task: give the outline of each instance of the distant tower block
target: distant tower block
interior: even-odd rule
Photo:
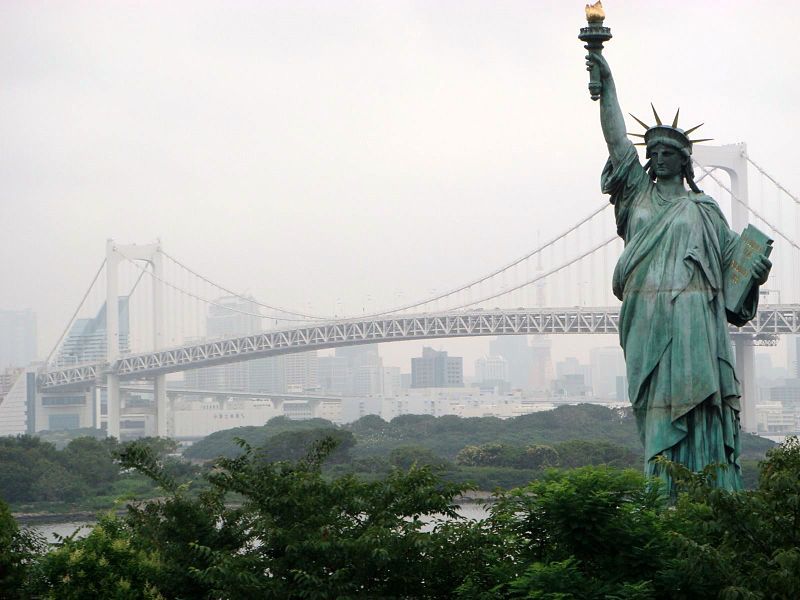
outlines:
[[[532,336],[530,346],[530,355],[531,357],[528,384],[530,389],[536,391],[542,391],[548,389],[553,378],[553,365],[551,355],[551,340],[545,336]]]

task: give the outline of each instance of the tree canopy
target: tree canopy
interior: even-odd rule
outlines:
[[[396,468],[380,480],[369,482],[350,476],[324,477],[321,466],[337,444],[330,437],[314,441],[305,456],[295,461],[264,460],[263,452],[240,440],[241,453],[236,458],[222,458],[203,476],[209,487],[198,494],[176,483],[147,444],[130,444],[119,453],[123,466],[142,470],[163,488],[163,499],[130,507],[124,517],[105,516],[85,539],[68,538],[48,552],[28,553],[27,560],[6,560],[7,537],[0,536],[0,566],[15,564],[17,579],[0,579],[7,597],[160,599],[277,597],[284,598],[344,598],[351,597],[497,599],[514,598],[567,599],[796,598],[800,587],[800,443],[795,437],[768,452],[756,490],[731,493],[709,485],[715,469],[693,474],[679,465],[666,463],[681,492],[673,504],[655,480],[646,480],[640,472],[601,465],[548,471],[538,481],[496,495],[485,520],[471,521],[458,515],[456,499],[465,488],[444,482],[430,467]]]

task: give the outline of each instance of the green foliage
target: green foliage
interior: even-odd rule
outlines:
[[[527,446],[521,446],[494,442],[477,446],[466,446],[456,456],[457,464],[467,466],[494,466],[536,470],[557,466],[571,468],[582,466],[603,464],[619,467],[633,467],[641,464],[641,455],[629,449],[604,441],[573,440],[550,446],[538,444]]]
[[[487,491],[492,491],[500,489],[508,490],[508,489],[525,485],[541,476],[541,470],[521,469],[510,467],[475,467],[459,466],[443,473],[442,477],[446,480],[453,482],[467,482],[476,489]]]
[[[153,454],[162,459],[177,452],[178,448],[178,444],[174,439],[163,437],[153,437],[149,436],[147,437],[140,438],[132,442],[127,442],[120,445],[123,448],[131,444],[142,445],[147,446]]]
[[[295,431],[284,431],[268,438],[261,448],[261,455],[265,460],[274,461],[296,461],[301,459],[306,455],[308,448],[324,439],[329,439],[335,441],[335,446],[328,457],[328,461],[335,464],[350,460],[349,450],[356,444],[354,435],[349,431],[340,430],[331,428],[316,428],[314,429],[303,429]]]
[[[416,451],[418,463],[445,469],[443,477],[450,482],[468,482],[486,490],[524,485],[537,478],[550,466],[567,468],[604,464],[622,468],[642,468],[642,449],[634,419],[628,410],[612,410],[602,406],[586,404],[574,406],[562,406],[553,410],[504,420],[492,417],[467,419],[454,416],[404,415],[387,422],[375,415],[368,415],[340,429],[323,420],[291,421],[285,418],[275,418],[262,427],[237,428],[218,432],[197,443],[186,451],[185,456],[209,460],[217,456],[234,457],[242,452],[236,439],[242,439],[252,446],[265,447],[268,455],[276,459],[298,459],[307,444],[334,431],[352,432],[355,442],[344,454],[333,457],[326,469],[332,476],[353,473],[370,480],[388,474],[392,465],[409,466],[415,460],[409,454]],[[752,457],[743,461],[744,480],[751,488],[757,484],[757,460],[763,459],[765,450],[774,445],[771,441],[743,434],[743,457]],[[325,430],[316,434],[308,433],[312,429]]]
[[[0,437],[0,496],[9,502],[50,501],[73,501],[109,488],[118,475],[118,468],[114,465],[109,446],[106,442],[90,438],[78,438],[70,442],[63,451],[57,451],[54,445],[31,436]]]
[[[207,477],[212,489],[193,497],[184,486],[172,486],[150,447],[133,444],[120,453],[123,463],[147,473],[171,492],[164,501],[131,508],[124,521],[105,521],[97,532],[82,540],[71,540],[42,563],[43,579],[48,584],[50,597],[79,598],[78,589],[87,597],[140,598],[146,597],[239,598],[248,596],[289,598],[358,596],[364,593],[385,597],[439,597],[454,586],[457,575],[444,576],[436,571],[430,557],[445,547],[441,535],[421,531],[426,518],[437,514],[457,518],[453,498],[464,489],[441,481],[426,467],[394,471],[383,481],[369,483],[347,476],[331,480],[322,477],[321,466],[338,445],[336,440],[327,438],[314,442],[305,456],[297,462],[264,460],[264,453],[241,441],[242,455],[220,459]],[[96,573],[83,559],[103,563],[106,573]],[[240,507],[226,506],[225,499],[232,494],[243,501]]]
[[[599,440],[592,441],[586,440],[571,440],[554,445],[554,449],[558,456],[557,467],[572,468],[590,465],[606,465],[621,468],[641,468],[643,460],[641,450],[634,450],[605,441]]]
[[[194,444],[183,453],[185,457],[191,459],[205,459],[210,460],[219,457],[233,458],[242,452],[237,440],[243,440],[252,446],[262,446],[270,437],[284,432],[326,428],[335,428],[332,422],[322,419],[314,419],[299,421],[291,420],[285,417],[274,417],[266,425],[258,427],[252,426],[234,428],[213,433]]]
[[[665,543],[659,521],[660,502],[658,491],[637,472],[602,467],[577,469],[564,472],[551,471],[545,479],[499,496],[492,510],[494,521],[505,528],[506,539],[517,540],[514,563],[499,563],[510,581],[499,588],[514,594],[539,590],[554,594],[566,591],[554,576],[553,568],[581,585],[575,589],[594,590],[595,595],[575,597],[606,597],[620,594],[622,588],[647,589],[647,575],[656,569]],[[527,565],[525,571],[519,572],[519,565]],[[552,582],[555,587],[540,587]]]
[[[156,581],[162,566],[158,552],[135,546],[132,542],[130,528],[122,521],[110,515],[102,519],[84,539],[66,538],[59,546],[44,557],[38,565],[38,578],[32,583],[33,591],[37,596],[57,600],[82,600],[86,598],[100,598],[117,600],[164,599],[151,582]]]
[[[436,470],[443,470],[450,466],[449,462],[437,456],[429,449],[415,446],[402,446],[392,450],[389,455],[389,462],[392,466],[404,469],[409,469],[415,466],[428,466]]]
[[[673,505],[668,505],[656,481],[648,481],[637,471],[601,466],[545,471],[538,480],[496,496],[486,520],[469,522],[456,516],[454,500],[464,488],[447,483],[428,466],[419,466],[431,451],[410,446],[394,454],[397,463],[412,461],[410,469],[391,468],[385,476],[368,482],[348,474],[324,478],[321,467],[338,442],[324,437],[313,442],[305,455],[297,461],[264,460],[270,455],[240,440],[238,457],[219,459],[205,475],[207,490],[193,494],[194,484],[174,484],[152,445],[131,443],[120,451],[120,461],[153,477],[167,492],[161,501],[131,507],[124,519],[106,518],[85,540],[67,539],[28,570],[30,596],[52,598],[354,598],[532,598],[551,599],[794,598],[800,596],[800,446],[796,438],[768,452],[756,490],[732,493],[709,486],[714,469],[695,475],[679,465],[666,464],[681,492]],[[525,471],[507,467],[461,467],[467,469]]]
[[[142,496],[142,484],[146,482],[145,489],[154,490],[147,479],[122,473],[117,455],[132,446],[147,446],[157,455],[171,477],[178,481],[184,481],[196,473],[197,468],[172,455],[177,448],[176,441],[164,438],[145,438],[134,443],[118,444],[114,438],[74,437],[60,451],[52,444],[34,436],[0,437],[0,497],[18,507],[35,503],[46,504],[46,510],[57,511],[78,505],[84,509],[97,507],[105,509],[114,504],[115,496],[134,489]],[[32,510],[41,511],[43,506],[35,506]]]
[[[36,433],[36,437],[45,442],[51,443],[59,450],[64,449],[69,443],[77,438],[87,437],[102,440],[106,439],[107,435],[105,430],[94,428],[86,427],[82,428],[63,430],[44,430]]]
[[[726,597],[800,598],[800,441],[793,436],[779,446],[770,450],[762,466],[758,488],[752,491],[730,493],[704,485],[703,477],[686,472],[678,473],[677,479],[685,491],[678,501],[677,510],[669,515],[669,525],[675,533],[675,544],[680,552],[674,565],[663,573],[663,577],[673,580],[682,576],[684,571],[692,573],[697,584],[716,589],[724,585]]]
[[[25,597],[24,589],[31,562],[44,551],[44,540],[31,530],[25,529],[20,530],[6,503],[0,500],[0,597],[11,600]]]
[[[365,415],[356,421],[350,424],[349,429],[359,435],[366,436],[371,434],[380,435],[386,430],[389,425],[390,424],[377,415]]]

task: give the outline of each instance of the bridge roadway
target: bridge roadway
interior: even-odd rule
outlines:
[[[190,388],[179,386],[169,386],[166,390],[167,396],[172,398],[190,396],[205,398],[230,399],[263,400],[277,401],[281,403],[288,401],[302,401],[318,403],[326,401],[333,401],[342,400],[343,396],[339,395],[330,395],[299,393],[282,393],[239,391],[204,389]],[[129,392],[152,393],[152,387],[139,384],[120,385],[120,389]],[[107,389],[107,385],[97,385],[101,389]]]
[[[268,331],[241,337],[211,340],[158,351],[123,356],[110,364],[104,362],[43,370],[38,377],[39,391],[66,389],[95,384],[107,374],[117,375],[121,380],[151,378],[163,374],[266,357],[346,346],[397,341],[461,337],[511,335],[618,334],[619,306],[611,307],[531,308],[457,311],[411,315],[389,315],[377,318],[341,320]],[[731,327],[731,334],[743,334],[757,338],[770,338],[780,335],[800,333],[800,304],[761,306],[755,319],[742,328]]]

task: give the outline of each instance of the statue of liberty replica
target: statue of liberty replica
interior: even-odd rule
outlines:
[[[695,183],[691,158],[693,142],[688,135],[698,127],[684,130],[678,126],[678,113],[670,124],[664,124],[653,106],[655,124],[651,126],[633,117],[646,130],[640,135],[647,162],[641,164],[633,143],[629,140],[611,69],[601,53],[602,42],[611,38],[610,30],[602,25],[602,5],[587,6],[588,27],[582,28],[580,38],[587,43],[586,65],[592,76],[589,86],[593,99],[599,99],[600,123],[610,155],[601,176],[602,188],[614,206],[617,231],[625,244],[613,276],[613,292],[622,302],[619,320],[620,342],[625,354],[629,396],[645,451],[644,474],[661,478],[672,495],[675,487],[660,456],[698,472],[710,465],[718,465],[714,486],[730,490],[741,490],[740,453],[740,395],[728,322],[740,327],[756,315],[759,287],[766,282],[772,264],[767,257],[772,242],[751,226],[741,236],[731,230],[716,201],[702,192]],[[744,236],[752,231],[762,236],[761,240]]]

